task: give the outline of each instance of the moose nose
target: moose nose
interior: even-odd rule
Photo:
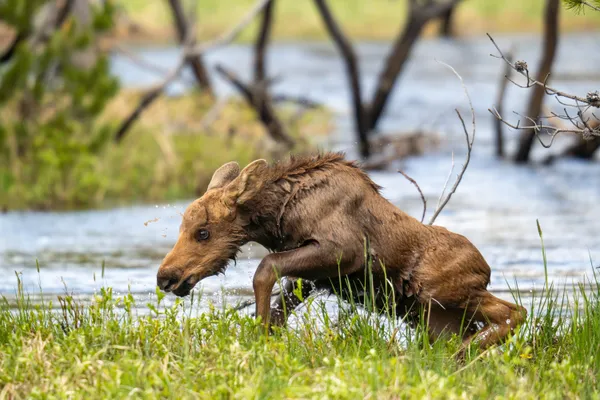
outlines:
[[[178,275],[170,271],[161,272],[159,271],[157,278],[157,285],[162,291],[169,292],[176,286],[180,279]]]

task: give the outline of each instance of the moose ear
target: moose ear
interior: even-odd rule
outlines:
[[[223,165],[215,171],[210,182],[206,191],[217,188],[221,188],[228,184],[232,181],[238,176],[240,172],[240,168],[238,162],[233,161]]]
[[[239,175],[225,187],[223,196],[225,202],[231,206],[235,204],[243,204],[255,196],[261,190],[264,185],[264,176],[269,164],[262,158],[251,163],[243,169]]]

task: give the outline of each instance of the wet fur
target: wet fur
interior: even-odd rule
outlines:
[[[342,273],[355,283],[364,280],[365,258],[365,239],[369,244],[369,255],[377,288],[382,289],[386,277],[393,285],[396,305],[402,314],[424,307],[434,337],[444,332],[459,333],[460,326],[465,327],[465,344],[475,337],[485,346],[500,341],[523,320],[525,313],[521,307],[495,297],[486,290],[490,279],[490,268],[480,253],[469,240],[442,227],[425,225],[402,211],[380,195],[380,189],[356,163],[344,160],[343,154],[327,153],[308,157],[297,157],[269,166],[257,165],[256,172],[248,171],[242,189],[240,178],[230,181],[235,174],[228,173],[225,184],[217,184],[187,209],[182,226],[182,235],[201,226],[210,226],[217,236],[209,246],[202,247],[209,255],[193,258],[194,251],[202,253],[191,244],[178,244],[165,259],[158,276],[169,276],[165,271],[178,271],[177,278],[185,284],[186,273],[201,279],[223,270],[227,260],[234,258],[241,245],[249,241],[257,242],[276,254],[265,258],[257,270],[254,281],[258,315],[269,310],[268,304],[264,306],[264,292],[273,285],[273,269],[288,262],[287,269],[281,269],[289,278],[300,277],[314,281],[318,287],[330,287],[338,275],[334,265],[343,265]],[[185,263],[172,261],[187,253],[199,265],[188,272],[182,267]],[[274,323],[284,323],[280,306],[270,311]],[[239,195],[249,184],[253,189],[241,203]],[[474,333],[476,322],[484,326],[479,334]],[[184,286],[177,294],[188,294],[190,288]],[[298,259],[297,269],[293,262],[296,252]],[[310,257],[316,261],[303,266]],[[298,305],[292,300],[286,307]],[[176,252],[178,246],[188,250]]]

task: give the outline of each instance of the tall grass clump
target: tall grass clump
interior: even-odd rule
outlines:
[[[528,319],[504,345],[483,351],[472,348],[461,363],[455,356],[461,343],[457,337],[441,339],[430,344],[425,327],[409,328],[393,315],[386,312],[368,312],[377,308],[367,301],[361,305],[312,296],[290,317],[288,328],[274,328],[270,334],[252,317],[228,308],[211,307],[205,312],[198,312],[198,297],[191,302],[175,301],[173,305],[165,305],[164,294],[158,292],[148,304],[138,304],[131,293],[117,297],[110,288],[102,288],[89,305],[82,305],[69,295],[34,303],[18,281],[15,298],[5,298],[0,306],[0,398],[276,398],[383,398],[525,398],[597,398],[600,394],[598,378],[600,371],[600,294],[596,274],[592,273],[588,282],[569,293],[556,291],[550,281],[530,299]],[[516,301],[523,300],[514,288]],[[365,288],[370,287],[368,273]],[[366,299],[373,294],[366,289]]]

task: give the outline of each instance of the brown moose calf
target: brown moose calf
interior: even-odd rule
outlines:
[[[341,274],[350,282],[363,280],[365,273],[365,238],[369,243],[369,253],[376,288],[380,289],[389,281],[393,287],[396,310],[414,319],[414,310],[424,309],[432,337],[436,337],[444,331],[463,334],[465,344],[474,339],[483,347],[499,342],[524,319],[526,313],[523,308],[494,296],[487,291],[491,269],[469,239],[440,227],[425,225],[397,208],[379,194],[379,187],[356,164],[344,160],[342,154],[328,153],[322,155],[295,158],[270,166],[263,160],[254,161],[241,171],[235,162],[226,163],[216,171],[205,194],[190,205],[184,213],[178,240],[171,252],[166,255],[158,272],[157,283],[162,290],[181,296],[187,295],[200,280],[224,271],[229,261],[234,259],[243,243],[254,241],[273,251],[260,262],[253,279],[257,315],[266,323],[283,324],[285,320],[282,301],[272,310],[270,304],[271,293],[278,277],[301,278],[312,281],[319,287],[331,287]],[[293,307],[299,304],[296,296],[286,296],[285,306]],[[292,289],[295,280],[288,280],[287,291]]]

